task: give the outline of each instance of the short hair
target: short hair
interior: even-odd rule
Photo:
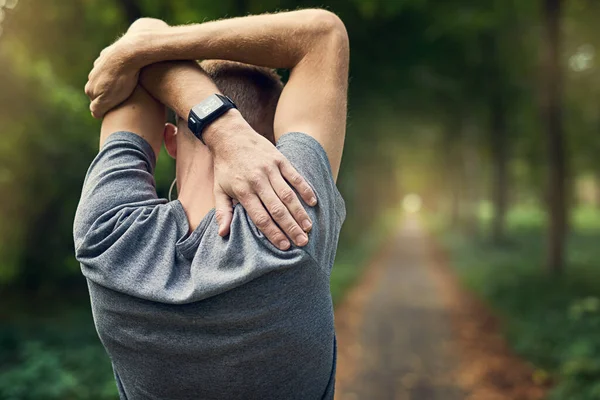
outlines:
[[[274,143],[274,131],[273,127],[276,107],[283,88],[283,83],[276,70],[237,62],[221,60],[205,60],[199,64],[215,83],[221,92],[232,99],[245,119],[253,129]]]

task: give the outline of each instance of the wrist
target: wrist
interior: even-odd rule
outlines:
[[[164,28],[160,28],[149,30],[141,31],[133,33],[136,42],[135,51],[135,62],[141,68],[148,65],[164,61],[177,60],[192,59],[187,52],[182,51],[182,47],[186,38],[180,34],[177,27],[164,26]]]
[[[237,109],[230,109],[216,120],[209,124],[202,132],[202,138],[213,154],[217,153],[229,145],[229,143],[241,134],[246,134],[249,130],[248,124]]]

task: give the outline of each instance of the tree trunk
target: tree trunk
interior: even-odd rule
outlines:
[[[479,215],[480,191],[479,187],[481,164],[477,147],[477,131],[475,126],[471,123],[466,123],[463,130],[464,140],[462,148],[463,165],[464,169],[463,173],[464,181],[465,211],[464,221],[466,233],[472,236],[477,236],[479,233]]]
[[[497,93],[492,96],[490,109],[491,115],[491,125],[490,129],[491,137],[492,178],[492,200],[494,212],[492,223],[492,240],[495,244],[499,244],[505,241],[505,219],[507,206],[508,190],[508,175],[507,170],[508,158],[507,127],[506,118],[507,118],[506,107],[501,94]]]
[[[567,173],[562,115],[562,77],[560,59],[561,33],[560,35],[561,0],[544,0],[544,23],[545,33],[543,46],[545,47],[543,66],[543,77],[542,114],[546,132],[549,167],[548,203],[548,212],[549,220],[548,231],[547,268],[549,273],[556,274],[561,273],[564,268],[564,253],[567,225],[566,180]]]
[[[444,176],[446,189],[450,202],[450,225],[454,228],[459,228],[462,224],[462,206],[461,202],[462,184],[462,167],[460,150],[462,122],[456,114],[451,114],[444,129],[443,151],[445,155],[445,161]]]
[[[247,15],[248,11],[248,5],[246,0],[234,0],[233,4],[234,8],[233,6],[234,11],[237,16],[243,16]]]
[[[120,3],[125,14],[128,22],[130,24],[143,16],[142,11],[138,4],[135,0],[121,0]]]

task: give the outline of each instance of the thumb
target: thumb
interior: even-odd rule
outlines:
[[[233,215],[233,207],[231,198],[225,193],[219,185],[215,185],[214,191],[216,212],[215,215],[219,226],[218,233],[220,236],[224,237],[228,235],[230,231],[230,226],[232,221]]]

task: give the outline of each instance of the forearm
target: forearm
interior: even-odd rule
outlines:
[[[211,79],[195,61],[165,61],[151,64],[142,69],[139,80],[141,85],[156,99],[173,110],[181,118],[186,119],[191,108],[211,95],[219,92],[218,88]],[[232,124],[245,122],[237,110],[231,110],[218,121],[208,126],[202,137],[212,150],[218,146],[221,136],[213,134],[219,128],[232,127]],[[141,18],[129,27],[128,34],[141,34],[169,29],[169,27],[164,21],[150,18]]]
[[[187,118],[189,112],[192,107],[214,93],[219,93],[218,89],[214,83],[194,61],[167,61],[150,65],[143,69],[140,76],[140,81],[142,85],[151,95],[174,111],[182,118]]]
[[[148,94],[146,90],[138,85],[131,96],[124,102],[106,114],[102,122],[100,142],[101,147],[109,136],[116,132],[123,131],[127,131],[132,132],[146,140],[152,147],[157,158],[163,142],[163,130],[166,118],[165,107]]]
[[[211,95],[220,92],[215,84],[195,61],[168,61],[153,64],[143,69],[140,76],[140,81],[143,87],[155,98],[170,108],[181,118],[187,119],[190,109]],[[219,152],[228,134],[232,132],[239,132],[238,125],[248,125],[237,110],[230,110],[220,118],[208,126],[203,132],[203,139],[212,151]]]
[[[337,25],[339,20],[334,14],[321,10],[303,10],[299,11],[243,17],[185,26],[171,27],[152,32],[149,40],[145,40],[136,55],[137,60],[142,66],[166,60],[222,59],[275,68],[292,68],[298,64],[307,53],[319,45]]]
[[[290,244],[283,232],[299,246],[305,245],[308,239],[301,228],[310,229],[310,219],[288,184],[297,190],[307,204],[316,205],[315,193],[286,158],[266,139],[253,130],[237,110],[231,109],[203,129],[203,137],[214,156],[216,217],[219,222],[219,235],[223,236],[228,234],[233,215],[232,198],[239,200],[259,229],[272,243],[282,250],[287,249]],[[141,77],[140,90],[144,85],[152,95],[147,97],[170,106],[183,118],[187,118],[190,108],[219,90],[196,64],[178,62],[160,63],[171,60],[193,60],[199,58],[228,58],[222,50],[241,36],[224,32],[221,36],[224,40],[210,52],[198,53],[203,36],[192,38],[187,42],[169,41],[168,34],[161,43],[159,32],[182,32],[178,30],[173,31],[162,21],[150,19],[140,19],[133,24],[126,35],[104,50],[96,61],[85,88],[86,93],[92,101],[90,108],[94,116],[100,117],[129,97]],[[255,47],[240,52],[242,57],[230,59],[269,65],[266,61],[271,52],[264,49],[258,52]],[[277,54],[272,60],[279,60],[274,66],[291,66],[303,59],[292,55],[301,54],[283,49],[281,54],[289,55],[282,58]],[[278,39],[272,39],[264,42],[274,46]],[[243,34],[246,40],[254,40],[252,35]],[[249,53],[256,51],[258,58],[253,58]],[[147,55],[142,63],[138,54]],[[254,23],[252,29],[258,31],[258,26]],[[143,49],[152,48],[152,53]]]

